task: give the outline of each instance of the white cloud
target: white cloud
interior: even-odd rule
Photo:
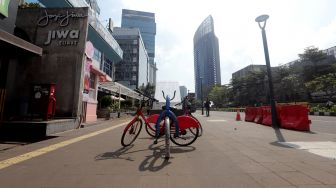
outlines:
[[[257,0],[251,1],[247,0],[225,1],[212,0],[202,1],[197,0],[189,1],[171,0],[167,1],[149,0],[118,0],[114,1],[103,0],[99,1],[101,9],[101,18],[113,17],[116,24],[120,25],[121,13],[121,9],[132,9],[142,11],[155,12],[157,26],[156,45],[156,61],[159,69],[158,74],[158,80],[169,80],[178,81],[181,85],[185,85],[189,90],[194,90],[193,36],[197,28],[206,17],[211,14],[214,19],[215,29],[215,33],[219,40],[221,66],[222,84],[226,84],[230,81],[232,73],[250,64],[265,64],[260,28],[254,20],[258,15],[265,14],[270,15],[266,28],[271,64],[275,66],[294,60],[298,58],[297,54],[302,53],[305,48],[312,45],[324,49],[336,45],[336,13],[333,8],[336,7],[336,1],[330,0],[284,0],[280,1],[272,0]]]

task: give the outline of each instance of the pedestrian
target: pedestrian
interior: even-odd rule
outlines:
[[[187,95],[182,102],[182,108],[184,112],[184,114],[190,114],[191,112],[190,111],[191,107],[191,103],[189,102],[189,98]]]
[[[207,99],[204,106],[205,106],[206,112],[206,116],[208,117],[211,115],[209,114],[210,108],[210,102],[208,98]]]

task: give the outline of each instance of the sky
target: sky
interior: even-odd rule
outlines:
[[[219,42],[221,77],[222,84],[229,84],[233,73],[251,64],[265,64],[265,60],[262,41],[261,31],[254,18],[265,13],[269,15],[266,27],[266,32],[271,66],[277,66],[298,59],[298,54],[303,52],[306,47],[313,46],[324,49],[336,46],[336,1],[332,0],[233,0],[208,0],[204,1],[196,0],[97,0],[101,10],[99,18],[104,22],[110,18],[114,20],[114,25],[120,28],[122,9],[128,9],[155,13],[155,19],[157,24],[155,61],[158,68],[157,81],[178,81],[180,85],[186,86],[190,92],[194,92],[194,71],[193,38],[197,29],[204,19],[210,15],[213,17],[215,34],[218,38]]]

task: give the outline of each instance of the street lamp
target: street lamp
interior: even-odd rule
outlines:
[[[204,115],[204,108],[203,99],[203,95],[202,82],[203,77],[200,77],[201,85],[201,103],[202,111],[202,115]]]
[[[258,24],[262,32],[263,45],[264,49],[265,58],[267,70],[269,86],[270,99],[272,118],[272,124],[273,128],[279,128],[277,120],[277,114],[275,102],[274,98],[273,87],[271,70],[270,63],[268,48],[266,35],[265,28],[267,20],[270,17],[267,15],[262,15],[260,16],[259,16],[254,20],[259,23]]]

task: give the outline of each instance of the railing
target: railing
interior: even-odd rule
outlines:
[[[99,34],[114,50],[120,57],[121,59],[123,56],[123,52],[119,45],[116,41],[112,36],[112,35],[102,24],[98,19],[95,12],[90,9],[89,10],[89,15],[88,20],[89,18],[89,23]],[[91,6],[87,4],[85,0],[66,0],[74,7],[89,7]]]

